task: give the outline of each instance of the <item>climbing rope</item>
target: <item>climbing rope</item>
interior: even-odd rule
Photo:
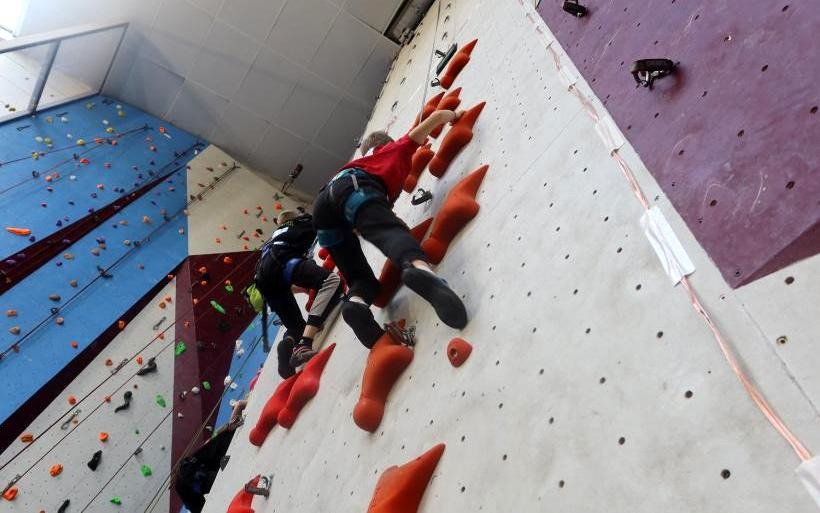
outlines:
[[[425,104],[427,100],[427,96],[430,79],[430,75],[432,68],[432,63],[434,59],[436,48],[439,23],[441,15],[441,4],[443,0],[439,0],[437,4],[437,13],[436,22],[428,64],[427,71],[424,79],[421,103],[418,115],[419,122],[423,119],[423,115]]]
[[[70,304],[95,283],[102,278],[139,248],[160,230],[170,225],[171,221],[183,213],[194,200],[191,200],[169,217],[161,224],[136,243],[106,268],[100,269],[98,274],[94,278],[66,300],[60,307],[56,307],[44,318],[7,348],[0,353],[0,363],[10,352],[19,352],[21,343],[28,339],[51,319],[58,315],[64,308]],[[188,164],[181,164],[165,175],[156,179],[158,184],[180,170],[186,167]]]

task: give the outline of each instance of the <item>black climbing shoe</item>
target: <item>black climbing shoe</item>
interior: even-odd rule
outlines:
[[[358,340],[370,350],[376,342],[385,333],[375,320],[369,307],[361,303],[348,301],[343,304],[342,313],[343,317],[346,323],[350,326]]]
[[[277,346],[278,364],[278,372],[283,379],[287,379],[295,374],[295,370],[293,366],[290,365],[290,359],[293,353],[295,342],[294,338],[286,334]]]
[[[132,392],[130,391],[126,391],[123,396],[124,400],[124,404],[121,405],[115,408],[114,412],[116,413],[120,411],[128,409],[130,407],[130,403],[132,396]]]
[[[88,468],[89,468],[93,471],[95,471],[100,463],[102,454],[102,450],[97,450],[93,455],[91,459],[87,464]]]
[[[145,365],[138,370],[136,374],[140,376],[143,376],[157,371],[157,366],[154,357],[151,357]]]
[[[465,307],[459,297],[450,289],[445,280],[428,271],[413,267],[407,267],[402,272],[402,283],[421,296],[432,305],[441,321],[454,329],[463,329],[467,323],[467,316]]]
[[[301,342],[295,346],[295,347],[290,358],[290,365],[295,368],[297,368],[305,364],[318,353],[313,350],[310,344]]]

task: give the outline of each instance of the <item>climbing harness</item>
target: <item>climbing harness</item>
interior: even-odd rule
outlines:
[[[672,60],[664,58],[658,59],[642,59],[633,62],[630,71],[637,84],[636,88],[642,86],[652,89],[655,80],[672,74],[676,69],[676,65]]]
[[[376,198],[385,198],[385,196],[377,191],[369,188],[363,188],[359,186],[358,178],[366,178],[370,176],[366,171],[358,168],[351,168],[340,171],[326,186],[331,201],[335,201],[333,191],[333,187],[337,180],[346,177],[350,177],[353,184],[354,190],[348,197],[343,207],[343,211],[344,217],[351,229],[355,224],[355,218],[360,207],[367,202]],[[320,246],[324,248],[332,247],[339,244],[343,241],[344,235],[341,230],[335,229],[319,229],[317,232],[317,238]]]
[[[74,421],[81,413],[81,409],[76,409],[60,426],[60,430],[65,430],[69,428],[73,420]]]
[[[411,198],[411,204],[415,206],[420,205],[429,201],[433,199],[433,195],[431,191],[422,188],[418,188],[415,194]]]
[[[588,10],[584,5],[579,4],[579,0],[565,0],[562,7],[564,11],[577,17],[583,17],[588,14]]]

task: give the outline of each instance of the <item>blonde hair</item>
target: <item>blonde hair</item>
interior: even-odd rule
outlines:
[[[361,154],[366,155],[372,149],[394,141],[394,139],[390,137],[386,131],[380,131],[375,131],[366,136],[360,146]]]
[[[296,212],[291,210],[283,210],[278,216],[276,221],[277,225],[281,225],[285,223],[298,217],[300,215]]]

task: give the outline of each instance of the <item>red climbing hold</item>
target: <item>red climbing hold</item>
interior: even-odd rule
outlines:
[[[415,128],[419,123],[425,119],[436,110],[439,103],[443,97],[445,93],[443,91],[438,94],[430,98],[425,104],[422,110],[421,117],[417,115],[414,121],[412,128]]]
[[[451,190],[438,213],[436,214],[429,237],[422,244],[422,248],[428,256],[430,262],[434,264],[440,263],[444,257],[451,242],[466,224],[478,214],[479,204],[474,200],[476,195],[489,166],[483,165],[456,184]]]
[[[455,111],[462,101],[459,97],[462,88],[459,87],[451,91],[446,95],[442,99],[437,106],[437,110],[444,110]],[[429,135],[433,138],[437,138],[441,133],[444,125],[438,125]]]
[[[453,367],[460,367],[469,357],[472,351],[472,345],[464,339],[458,337],[453,339],[448,343],[447,350],[447,356]]]
[[[61,474],[63,470],[63,465],[58,463],[53,465],[52,465],[49,470],[49,474],[53,477],[55,477]]]
[[[380,284],[379,292],[374,301],[374,305],[380,308],[384,308],[392,299],[398,290],[401,284],[401,272],[389,259],[385,261],[379,280]],[[410,230],[411,235],[418,241],[421,242],[433,221],[433,218],[428,218]]]
[[[473,127],[478,117],[485,106],[486,102],[481,102],[464,113],[461,117],[452,127],[444,137],[438,151],[433,159],[429,162],[429,171],[436,177],[441,178],[447,170],[450,164],[458,154],[471,140],[473,136]]]
[[[234,497],[228,507],[227,513],[254,513],[252,506],[254,495],[246,491],[244,486]],[[246,485],[253,487],[257,487],[260,477],[259,475],[254,478]]]
[[[76,404],[77,400],[75,396],[71,395],[69,395],[67,400],[70,405],[72,405]]]
[[[383,417],[387,398],[394,385],[402,373],[410,364],[413,358],[413,351],[393,338],[389,332],[385,332],[372,348],[369,354],[363,376],[360,397],[353,411],[353,419],[357,426],[366,431],[375,432],[378,428]]]
[[[31,234],[31,230],[26,228],[6,227],[6,230],[11,233],[17,235],[23,236],[27,236]]]
[[[15,486],[13,486],[9,488],[3,493],[3,498],[8,501],[13,501],[16,497],[18,493],[18,488]]]
[[[367,513],[413,513],[417,511],[433,473],[445,449],[445,444],[439,444],[414,460],[401,466],[394,466],[385,470],[378,482],[372,499],[368,507]]]
[[[256,424],[251,430],[249,436],[250,443],[255,446],[260,447],[277,422],[277,418],[287,401],[296,380],[301,373],[292,376],[280,383],[262,410]]]
[[[415,151],[411,159],[411,169],[403,185],[403,191],[410,193],[415,189],[421,174],[435,155],[435,153],[431,148],[431,144],[426,144]]]
[[[325,248],[320,248],[317,254],[319,258],[319,259],[324,260],[328,258],[329,256],[329,251]]]
[[[456,52],[451,59],[444,74],[440,79],[441,88],[449,89],[457,76],[470,60],[471,53],[478,41],[478,39],[474,39]]]
[[[294,384],[285,406],[279,413],[277,419],[279,424],[283,427],[287,429],[291,428],[303,407],[315,396],[319,389],[321,375],[336,345],[335,342],[321,351],[308,362]]]

